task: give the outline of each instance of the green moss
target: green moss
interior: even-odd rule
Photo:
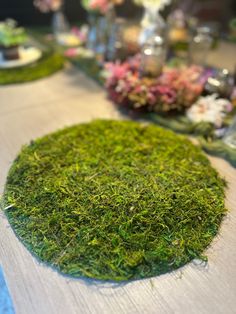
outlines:
[[[234,149],[225,144],[222,140],[216,138],[214,125],[212,123],[206,122],[193,123],[186,118],[188,117],[182,116],[168,117],[155,114],[151,113],[146,116],[153,122],[163,127],[170,129],[175,132],[185,134],[190,134],[198,137],[198,140],[203,150],[204,150],[209,154],[222,158],[226,160],[234,167],[236,167],[236,149]],[[232,124],[233,118],[235,114],[235,109],[224,121],[224,126],[226,127]]]
[[[149,277],[173,270],[200,256],[216,234],[225,211],[224,200],[224,182],[218,175],[200,149],[181,136],[153,125],[143,126],[134,122],[97,121],[70,127],[32,142],[28,147],[24,147],[12,166],[9,173],[4,194],[4,207],[10,223],[18,236],[23,242],[39,259],[48,263],[62,272],[76,277],[83,276],[101,279],[122,280]]]
[[[12,69],[0,69],[0,85],[14,84],[18,83],[22,83],[36,80],[41,78],[46,77],[58,71],[63,68],[64,62],[64,58],[60,54],[53,52],[47,52],[39,61],[31,65],[24,67]]]

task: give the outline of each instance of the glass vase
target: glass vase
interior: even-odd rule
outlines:
[[[217,94],[221,97],[230,99],[231,96],[233,92],[235,84],[233,75],[226,69],[221,69],[216,72],[216,74],[209,77],[205,85],[205,91],[209,93],[210,94]]]
[[[110,33],[108,37],[108,43],[107,47],[106,56],[107,61],[113,61],[118,60],[123,61],[126,59],[127,53],[126,45],[124,41],[124,36],[125,20],[121,18],[119,18],[115,20],[115,21],[110,27]]]
[[[67,20],[63,11],[63,8],[61,8],[59,9],[53,13],[52,22],[52,27],[54,36],[59,36],[57,35],[68,33],[70,28]]]
[[[206,64],[207,58],[211,48],[213,42],[213,38],[212,38],[210,29],[207,27],[200,27],[198,28],[197,29],[197,33],[192,39],[189,46],[189,60],[190,64],[195,64],[204,66]]]
[[[144,12],[141,24],[142,29],[140,34],[139,41],[140,45],[144,45],[147,41],[150,38],[156,35],[164,36],[164,33],[166,25],[165,21],[161,15],[158,7],[154,6],[146,5],[148,6],[144,6]]]
[[[87,48],[93,51],[97,58],[98,59],[102,61],[106,56],[108,43],[109,41],[110,34],[115,17],[114,9],[111,5],[109,9],[104,15],[91,13],[89,16],[89,31],[87,41]]]
[[[89,26],[89,30],[87,40],[87,49],[94,51],[95,51],[97,40],[97,27],[99,16],[98,16],[95,14],[90,14],[88,18]]]
[[[148,39],[146,43],[143,46],[141,52],[141,75],[144,76],[157,78],[162,72],[165,62],[167,53],[166,44],[164,38],[158,35],[157,35]]]
[[[188,22],[187,17],[183,11],[178,9],[179,10],[175,10],[168,16],[167,23],[167,36],[170,52],[170,54],[181,58],[186,58],[188,55],[188,47],[189,43],[190,31],[188,26]]]

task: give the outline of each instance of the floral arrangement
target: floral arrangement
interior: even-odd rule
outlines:
[[[222,127],[224,120],[224,119],[227,115],[229,113],[233,110],[233,107],[230,101],[226,99],[220,98],[216,98],[218,97],[217,93],[212,95],[206,96],[205,97],[201,97],[187,110],[186,114],[187,116],[191,121],[196,123],[204,121],[205,122],[209,122],[213,124],[216,128],[218,128]]]
[[[35,7],[39,9],[42,13],[46,13],[52,11],[56,11],[60,9],[63,3],[63,0],[35,0],[34,3]]]
[[[27,39],[27,36],[24,28],[20,27],[17,27],[17,22],[11,19],[7,19],[5,22],[1,22],[0,25],[0,46],[7,48],[8,47],[18,46],[24,44]]]
[[[140,57],[136,56],[123,63],[118,62],[106,64],[106,86],[109,96],[116,104],[133,109],[142,109],[155,112],[183,111],[191,106],[196,101],[203,91],[205,83],[208,77],[203,68],[198,66],[195,66],[176,68],[165,67],[162,74],[156,78],[140,77]]]
[[[103,14],[102,15],[107,13],[111,5],[117,5],[123,3],[123,0],[82,0],[82,5],[86,11],[88,11],[99,14]]]
[[[69,48],[64,52],[64,56],[71,59],[79,57],[82,58],[90,58],[88,59],[94,58],[94,54],[93,51],[90,50],[83,47],[79,47],[75,48]]]
[[[85,24],[84,26],[83,26],[79,28],[75,26],[72,27],[68,32],[62,33],[57,34],[56,39],[59,44],[65,47],[71,47],[76,47],[81,45],[84,44],[87,38],[88,28]]]

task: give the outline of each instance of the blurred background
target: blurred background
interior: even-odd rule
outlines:
[[[198,17],[201,21],[216,22],[220,24],[222,30],[226,30],[230,19],[236,15],[236,0],[180,0],[175,2],[172,6],[182,6],[189,12]],[[11,17],[18,21],[21,25],[42,25],[50,23],[51,18],[51,14],[41,14],[33,5],[33,0],[0,0],[0,20],[3,20],[8,17]],[[70,22],[84,22],[86,19],[86,13],[81,6],[80,0],[65,0],[65,12]],[[139,18],[141,15],[141,9],[134,5],[131,0],[126,0],[124,4],[117,9],[118,15],[127,17],[131,19]]]

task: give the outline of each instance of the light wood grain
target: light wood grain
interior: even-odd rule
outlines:
[[[214,66],[218,68],[225,68],[232,72],[236,71],[236,44],[225,41],[221,41],[218,45],[217,49],[212,50],[209,55],[206,61],[209,65]]]
[[[223,160],[215,158],[211,158],[212,163],[226,179],[229,184],[226,201],[229,212],[222,225],[220,233],[208,251],[209,261],[207,266],[192,263],[177,271],[151,279],[137,281],[119,285],[89,280],[75,280],[61,275],[50,268],[38,262],[24,247],[17,239],[2,213],[0,219],[0,259],[13,300],[16,313],[21,314],[91,314],[137,314],[177,313],[181,314],[196,313],[205,314],[209,313],[220,314],[229,314],[236,313],[236,231],[236,170]],[[122,117],[106,98],[104,92],[91,81],[71,69],[48,78],[37,82],[21,85],[0,88],[0,188],[2,193],[8,169],[23,144],[27,144],[30,140],[65,126],[98,118],[109,118],[118,119]]]

